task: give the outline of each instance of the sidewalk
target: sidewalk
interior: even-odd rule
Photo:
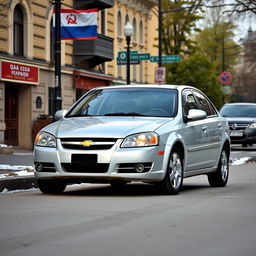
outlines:
[[[12,154],[0,154],[0,193],[13,190],[26,189],[37,187],[36,180],[34,175],[33,160],[33,152],[28,150],[14,149]]]

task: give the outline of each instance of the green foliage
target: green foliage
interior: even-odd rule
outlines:
[[[162,31],[163,35],[163,50],[167,55],[178,54],[184,54],[193,52],[195,48],[195,42],[191,39],[191,35],[193,31],[197,30],[196,23],[201,18],[200,11],[202,14],[202,9],[201,5],[204,0],[192,0],[188,1],[182,0],[176,0],[172,1],[168,0],[163,0],[163,29]]]
[[[183,85],[185,84],[193,86],[199,89],[205,93],[211,100],[215,105],[218,108],[222,106],[224,102],[224,94],[223,89],[218,80],[218,76],[215,72],[215,68],[211,61],[204,55],[199,53],[194,53],[196,54],[191,55],[187,58],[183,59],[181,62],[174,65],[168,65],[167,70],[168,77],[167,78],[167,82],[170,84],[176,84]]]
[[[227,71],[233,72],[233,68],[236,63],[236,60],[239,54],[240,48],[233,40],[234,36],[234,32],[233,31],[235,27],[233,23],[230,21],[228,22],[223,22],[216,24],[214,24],[210,27],[206,27],[200,32],[196,35],[197,49],[200,52],[208,56],[210,60],[215,66],[216,72]]]

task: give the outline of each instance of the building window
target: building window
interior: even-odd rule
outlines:
[[[122,37],[122,20],[121,13],[119,10],[117,18],[117,32],[119,37]]]
[[[137,42],[137,23],[135,17],[133,20],[133,41],[136,42]]]
[[[13,33],[13,49],[14,55],[20,56],[24,56],[24,18],[22,9],[20,5],[17,5],[14,10]]]
[[[53,18],[51,18],[50,29],[50,59],[51,63],[54,63],[55,57],[55,44],[54,37],[55,39],[54,31],[53,22]]]
[[[139,42],[142,46],[144,43],[144,32],[143,23],[144,22],[140,21],[140,29],[139,33],[140,35]]]
[[[105,16],[105,10],[102,10],[101,13],[101,34],[105,35],[106,33],[106,25],[105,18],[106,14]]]
[[[125,21],[125,26],[129,21],[129,16],[130,15],[126,14]]]

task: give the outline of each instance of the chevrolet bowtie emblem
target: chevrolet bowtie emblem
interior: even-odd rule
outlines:
[[[88,147],[94,144],[91,140],[86,140],[82,142],[80,142],[80,146],[81,145],[85,147]]]

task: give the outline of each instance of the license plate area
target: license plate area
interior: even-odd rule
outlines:
[[[230,136],[235,137],[242,137],[243,136],[243,132],[241,131],[231,131]]]
[[[71,163],[77,165],[92,165],[97,164],[98,160],[98,158],[97,154],[72,154],[71,159]]]

